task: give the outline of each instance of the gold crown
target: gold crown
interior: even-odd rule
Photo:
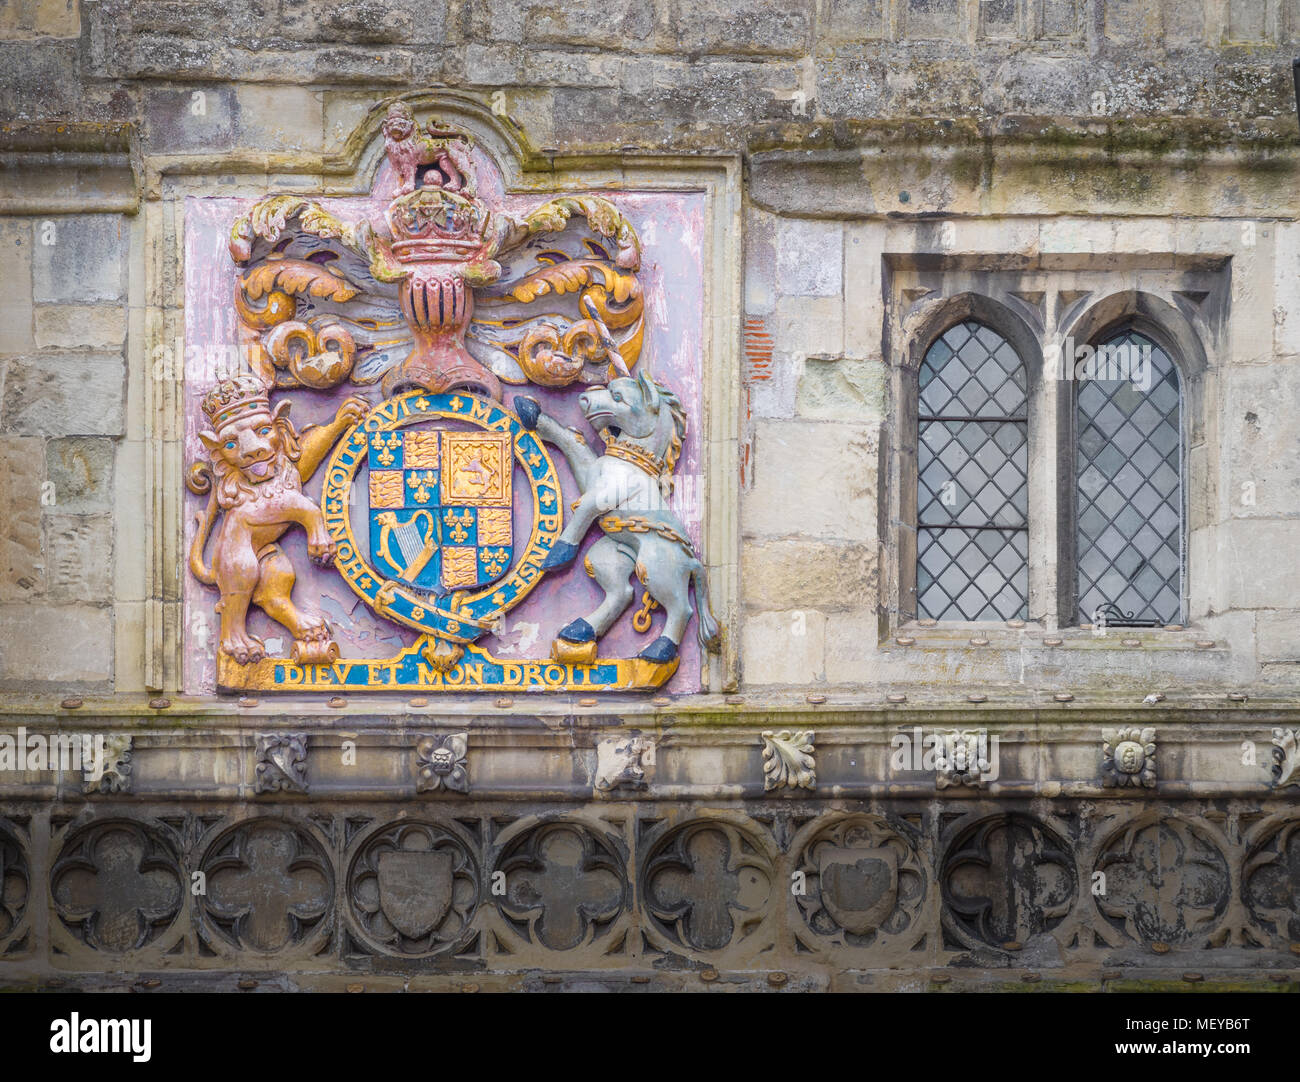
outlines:
[[[388,209],[387,218],[395,244],[394,251],[400,253],[401,246],[413,241],[419,241],[452,251],[474,251],[483,245],[491,223],[489,210],[483,202],[472,196],[437,188],[423,188],[396,199]]]
[[[260,379],[251,375],[242,375],[223,380],[205,395],[200,404],[211,425],[220,425],[241,414],[263,411],[269,411],[269,396],[267,388]]]

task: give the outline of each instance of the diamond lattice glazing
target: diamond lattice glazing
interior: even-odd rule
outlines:
[[[969,319],[949,329],[931,345],[918,372],[918,532],[917,595],[919,616],[943,620],[1004,620],[1026,616],[1028,590],[1027,377],[1023,363],[1008,341],[987,326]]]
[[[1105,373],[1127,378],[1080,381],[1076,396],[1078,444],[1076,457],[1078,609],[1081,623],[1097,622],[1100,612],[1111,625],[1160,624],[1182,622],[1183,571],[1181,398],[1177,368],[1164,351],[1139,333],[1127,332],[1104,343],[1105,347],[1124,346],[1150,353],[1146,363],[1138,352]]]

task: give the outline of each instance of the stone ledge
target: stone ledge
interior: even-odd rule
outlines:
[[[1146,706],[1128,692],[1081,690],[1067,703],[1054,700],[1055,690],[1016,685],[952,686],[895,681],[868,688],[756,688],[729,695],[697,694],[654,699],[630,693],[601,695],[594,706],[581,704],[581,696],[562,693],[521,693],[499,707],[493,694],[426,695],[425,705],[410,707],[410,695],[354,694],[339,708],[327,706],[328,695],[263,694],[244,707],[236,696],[202,697],[169,696],[162,707],[149,707],[149,696],[77,690],[74,709],[61,707],[67,692],[57,696],[48,690],[10,689],[0,699],[0,717],[22,722],[60,724],[71,720],[98,728],[113,725],[195,727],[239,719],[234,729],[266,724],[308,724],[335,729],[364,724],[412,724],[479,717],[500,728],[543,726],[559,718],[579,726],[617,719],[644,724],[653,719],[693,725],[758,725],[775,716],[867,726],[884,720],[941,717],[974,724],[1003,714],[1024,721],[1067,715],[1083,720],[1109,717],[1136,720],[1156,714],[1202,721],[1248,714],[1300,725],[1300,690],[1246,685],[1230,692],[1219,684],[1186,684],[1164,691],[1166,699]],[[976,690],[988,694],[988,702],[970,703],[965,694]],[[895,693],[906,696],[902,703],[888,700]],[[1244,694],[1245,700],[1229,699],[1229,694]]]
[[[1055,690],[1022,686],[954,687],[898,681],[871,688],[761,688],[730,695],[701,694],[666,697],[660,702],[633,694],[602,695],[594,707],[581,704],[577,695],[546,693],[512,695],[510,704],[497,707],[493,695],[427,696],[427,705],[409,707],[410,696],[352,695],[340,709],[327,706],[328,696],[261,695],[252,706],[240,706],[238,697],[168,697],[164,707],[150,708],[148,696],[77,691],[77,708],[64,709],[55,694],[13,688],[0,697],[0,717],[26,724],[150,727],[200,728],[225,721],[229,727],[314,725],[323,729],[346,729],[361,724],[429,724],[479,718],[499,729],[544,727],[558,720],[580,727],[603,724],[646,724],[656,720],[681,725],[760,726],[773,718],[862,726],[940,717],[954,724],[982,724],[1001,715],[1025,723],[1051,718],[1139,720],[1153,716],[1178,717],[1198,723],[1246,715],[1300,726],[1300,691],[1245,685],[1230,694],[1246,695],[1245,701],[1231,699],[1223,686],[1187,684],[1165,691],[1166,699],[1151,705],[1115,691],[1079,691],[1069,703],[1054,700]],[[974,689],[989,694],[986,703],[970,703],[965,695]],[[892,693],[906,696],[902,703],[888,701]]]
[[[1289,708],[1199,718],[1182,711],[1105,712],[1081,717],[1066,713],[965,713],[903,708],[869,720],[806,710],[801,715],[750,714],[743,718],[459,716],[372,717],[335,727],[300,718],[249,717],[214,724],[165,726],[156,719],[111,720],[103,717],[12,718],[0,723],[5,769],[0,772],[0,798],[100,803],[105,799],[264,801],[416,799],[458,808],[473,800],[546,800],[673,801],[783,799],[817,804],[844,799],[1003,799],[1037,797],[1144,801],[1237,798],[1253,801],[1294,798],[1293,790],[1276,788],[1274,731],[1298,729],[1300,709]],[[108,756],[125,746],[130,778],[110,798],[84,793],[80,753],[83,738],[102,734]],[[306,789],[261,793],[266,740],[293,740],[306,770]],[[423,785],[421,740],[459,734],[462,772],[456,791]],[[806,740],[812,788],[769,776],[771,737],[789,744]],[[979,740],[967,754],[988,759],[977,779],[946,776],[934,748],[962,734]],[[1107,764],[1118,739],[1147,744],[1149,776],[1120,776]],[[66,740],[63,769],[17,770],[17,766],[50,760],[15,759],[16,745],[49,757],[59,752],[58,739]],[[613,763],[640,768],[635,785],[601,783]]]
[[[1009,117],[988,121],[912,118],[827,125],[787,124],[751,127],[746,147],[753,204],[773,213],[842,220],[916,219],[1010,213],[1020,216],[1077,214],[1081,199],[1072,186],[1083,176],[1097,182],[1088,201],[1093,215],[1142,216],[1171,214],[1217,216],[1216,194],[1223,185],[1234,186],[1243,217],[1294,218],[1300,214],[1293,178],[1300,155],[1292,126],[1279,120],[1251,124],[1180,118],[1073,121],[1063,118]],[[942,167],[953,181],[940,195],[925,196],[927,178]],[[1162,179],[1149,194],[1131,186],[1139,170]],[[1036,197],[1026,203],[1023,192],[1031,185]]]
[[[130,992],[142,994],[307,992],[376,994],[407,992],[457,994],[597,992],[668,993],[771,993],[826,992],[871,994],[887,992],[984,993],[1124,992],[1227,993],[1300,993],[1300,970],[1293,968],[1216,970],[1199,980],[1189,981],[1182,976],[1191,962],[1186,955],[1176,955],[1164,965],[1128,966],[1116,977],[1111,968],[1094,963],[1060,975],[1044,968],[978,969],[939,966],[902,969],[893,966],[877,969],[857,968],[840,972],[805,964],[799,972],[753,967],[716,969],[716,978],[702,965],[667,972],[659,965],[611,970],[530,967],[490,972],[474,969],[451,973],[389,972],[367,969],[337,972],[311,972],[284,968],[258,969],[253,979],[245,966],[189,971],[174,969],[115,969],[103,972],[79,972],[23,962],[6,961],[0,992]]]
[[[1050,630],[1038,623],[1028,622],[1022,629],[974,623],[962,626],[923,626],[914,621],[906,621],[889,637],[880,641],[881,648],[888,648],[901,637],[914,639],[908,648],[922,650],[927,648],[948,649],[970,645],[972,639],[980,638],[988,640],[980,647],[987,650],[1054,649],[1081,649],[1126,651],[1140,648],[1164,651],[1191,651],[1222,659],[1231,652],[1226,642],[1212,638],[1215,633],[1192,624],[1177,628],[1145,628],[1110,625],[1104,634],[1098,634],[1088,627],[1069,627]],[[1135,642],[1137,646],[1124,645],[1124,640]],[[1061,640],[1050,644],[1044,640]]]
[[[764,152],[785,151],[803,153],[811,157],[824,152],[912,146],[918,149],[930,146],[979,147],[989,144],[1032,148],[1042,144],[1098,150],[1109,155],[1130,152],[1156,156],[1179,152],[1250,151],[1261,154],[1281,153],[1290,159],[1300,154],[1300,144],[1290,117],[1241,120],[1199,117],[1141,117],[1076,118],[1050,115],[1008,114],[986,119],[913,116],[843,120],[831,125],[819,120],[786,121],[751,126],[748,132],[748,150],[753,158]]]
[[[86,122],[42,123],[0,125],[0,214],[40,214],[137,213],[141,192],[138,148],[134,125]]]

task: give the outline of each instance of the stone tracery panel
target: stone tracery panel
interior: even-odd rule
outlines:
[[[1207,941],[1229,904],[1231,880],[1227,859],[1207,828],[1182,817],[1145,815],[1125,825],[1106,839],[1096,869],[1106,874],[1106,893],[1097,897],[1097,905],[1104,917],[1133,941],[1150,943],[1201,945]]]
[[[745,810],[701,815],[689,806],[586,806],[560,818],[522,815],[510,804],[457,803],[455,817],[404,818],[400,806],[376,805],[342,815],[296,808],[232,820],[219,809],[151,809],[140,819],[113,817],[56,828],[52,868],[31,864],[21,830],[1,836],[11,957],[14,930],[31,926],[29,882],[49,881],[50,916],[62,930],[54,957],[60,970],[95,972],[129,957],[168,957],[168,967],[211,969],[238,963],[254,970],[323,972],[340,953],[350,967],[369,968],[377,956],[432,972],[527,970],[538,965],[671,972],[683,966],[790,969],[802,958],[848,972],[918,967],[968,971],[1029,966],[1047,973],[1083,964],[1210,969],[1241,964],[1243,946],[1258,965],[1289,966],[1297,911],[1294,815],[1227,812],[1196,802],[1158,810],[1142,804],[1019,806],[1010,812],[982,799],[953,819],[908,802],[872,802],[866,811],[762,801]],[[195,871],[207,882],[186,904]]]
[[[643,907],[654,929],[671,945],[705,953],[722,951],[752,937],[767,917],[769,902],[781,889],[771,848],[754,829],[724,818],[691,820],[669,830],[652,845],[645,857],[639,874]]]
[[[16,828],[11,829],[0,819],[0,955],[19,949],[31,892],[31,881],[27,853]]]
[[[522,939],[554,951],[570,951],[599,941],[609,946],[620,917],[627,911],[630,894],[625,867],[626,859],[614,837],[571,820],[546,821],[517,835],[506,844],[497,861],[496,870],[505,876],[505,892],[497,898],[498,908],[507,925]]]
[[[183,874],[175,850],[162,833],[135,821],[111,820],[75,830],[68,838],[50,872],[50,890],[55,914],[69,932],[90,949],[121,955],[151,945],[174,926],[183,906]]]
[[[1006,813],[987,817],[967,827],[952,843],[944,858],[942,875],[947,925],[959,942],[972,947],[981,945],[1016,949],[1057,926],[1069,912],[1077,896],[1077,875],[1071,846],[1057,833],[1033,817],[1017,813]]]
[[[200,919],[210,941],[215,938],[236,949],[271,954],[311,940],[328,942],[333,906],[334,881],[331,860],[317,839],[308,831],[282,820],[264,818],[251,820],[228,831],[211,845],[200,864],[206,879],[204,892],[196,898]]]
[[[801,873],[800,890],[790,892],[807,927],[823,947],[869,948],[900,943],[908,948],[925,935],[920,916],[931,878],[925,869],[915,833],[878,815],[855,814],[843,816],[823,816],[813,820],[813,832],[805,831],[806,841],[791,847],[797,854],[796,873]]]
[[[384,826],[367,836],[353,860],[348,874],[347,891],[351,918],[362,941],[377,952],[411,958],[428,957],[454,951],[470,937],[471,923],[479,904],[481,886],[478,860],[466,836],[449,825],[413,820]]]

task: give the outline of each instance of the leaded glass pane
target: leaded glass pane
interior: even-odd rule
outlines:
[[[1021,360],[1009,343],[989,327],[966,320],[949,329],[930,346],[919,370],[918,453],[918,539],[917,592],[919,616],[944,620],[1002,620],[1026,617],[1028,589],[1027,550],[1027,377]]]
[[[962,621],[990,621],[1024,618],[1028,592],[1028,568],[1027,531],[1012,529],[946,529],[922,528],[918,536],[917,590],[919,614],[930,619]]]
[[[1101,348],[1127,347],[1128,353],[1112,355],[1119,363],[1096,366],[1095,375],[1119,377],[1089,379],[1079,383],[1076,398],[1078,443],[1076,456],[1078,605],[1080,622],[1095,623],[1103,612],[1106,624],[1136,626],[1182,622],[1183,558],[1181,395],[1177,370],[1170,357],[1149,339],[1135,332],[1127,332],[1105,342]]]
[[[1012,417],[1023,419],[1027,416],[1027,377],[1021,360],[1009,343],[989,328],[974,321],[964,321],[945,332],[928,350],[919,373],[919,414],[923,417],[999,418]]]
[[[994,422],[935,421],[922,423],[920,437],[922,446],[918,508],[921,522],[929,525],[998,526],[1019,527],[1026,525],[1028,493],[1025,467],[1027,456],[1025,425]]]

